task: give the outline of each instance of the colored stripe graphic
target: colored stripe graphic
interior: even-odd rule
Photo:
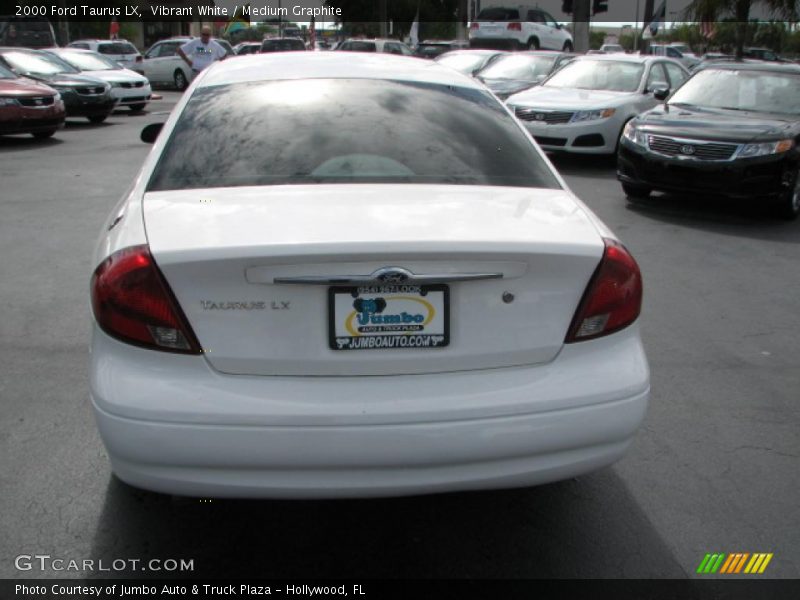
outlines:
[[[765,556],[766,555],[757,553],[753,554],[751,559],[745,568],[744,573],[748,574],[755,571],[759,566]]]
[[[727,573],[729,568],[732,563],[734,558],[734,554],[729,554],[727,559],[723,565],[720,571],[720,573]]]
[[[718,557],[711,569],[710,573],[716,573],[723,561],[726,555],[722,553],[718,555]]]
[[[744,553],[738,563],[736,567],[735,573],[739,573],[742,569],[746,560],[749,556],[749,553]]]
[[[729,554],[723,553],[707,553],[697,568],[696,573],[701,574],[714,574],[718,572],[721,574],[763,574],[767,566],[773,557],[773,553],[733,553]]]
[[[773,556],[773,553],[768,553],[765,558],[760,567],[758,571],[759,574],[763,573],[771,560]]]
[[[710,561],[711,556],[712,555],[707,553],[701,562],[697,569],[696,573],[701,573],[705,572],[705,568],[709,561]]]

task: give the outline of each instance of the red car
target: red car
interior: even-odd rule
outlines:
[[[66,114],[64,104],[58,92],[50,87],[19,76],[0,65],[0,135],[6,134],[29,133],[38,138],[48,138],[63,126]]]

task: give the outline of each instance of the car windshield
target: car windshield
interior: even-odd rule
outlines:
[[[23,73],[29,74],[46,75],[52,75],[64,73],[78,73],[79,71],[65,62],[51,55],[17,51],[9,51],[2,54],[3,58],[15,69]]]
[[[800,74],[765,71],[709,68],[699,72],[682,86],[670,99],[670,103],[681,103],[710,108],[724,108],[745,111],[800,115]]]
[[[148,190],[170,190],[219,187],[327,183],[414,183],[516,186],[556,189],[560,187],[553,174],[514,118],[486,90],[430,84],[364,79],[312,79],[232,84],[198,89],[193,94],[178,121],[150,181]]]
[[[81,52],[61,52],[56,55],[73,66],[83,71],[118,70],[122,68],[119,64],[112,60],[95,53]]]
[[[547,81],[544,85],[548,87],[569,88],[592,90],[626,92],[635,92],[639,87],[644,69],[644,65],[640,63],[606,60],[576,60],[565,66]]]
[[[451,52],[443,55],[437,59],[437,62],[460,72],[470,74],[482,65],[488,57],[481,55],[466,53]]]
[[[542,79],[551,71],[556,59],[555,55],[533,55],[513,54],[499,59],[481,71],[478,75],[484,79],[510,79],[532,81],[538,81]]]

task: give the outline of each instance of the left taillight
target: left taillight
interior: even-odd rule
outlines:
[[[638,318],[641,308],[643,292],[641,272],[635,260],[623,245],[616,240],[604,238],[605,248],[603,257],[588,285],[571,324],[565,343],[578,342],[593,339],[613,333],[630,325]]]
[[[99,326],[108,334],[122,341],[152,349],[189,354],[201,354],[201,348],[169,286],[155,263],[147,245],[141,245],[120,250],[111,255],[96,268],[91,281],[91,297],[94,316]]]

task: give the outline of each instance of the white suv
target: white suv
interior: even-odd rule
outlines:
[[[72,42],[67,47],[94,51],[101,54],[127,68],[140,72],[141,68],[142,56],[136,47],[131,43],[123,39],[111,40],[89,40],[85,39]]]
[[[484,48],[495,48],[499,47],[515,49],[526,48],[532,50],[545,49],[572,52],[573,48],[572,36],[548,13],[540,9],[532,9],[522,6],[514,8],[491,7],[480,11],[475,22],[470,23],[469,38],[471,47]]]

